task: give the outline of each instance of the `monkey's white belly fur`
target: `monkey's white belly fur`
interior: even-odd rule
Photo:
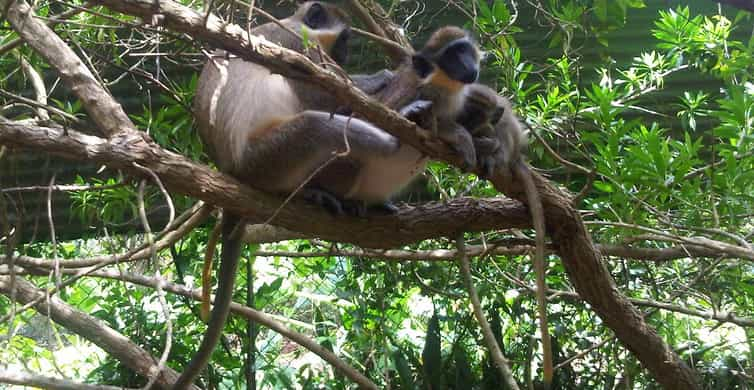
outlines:
[[[377,157],[366,161],[358,178],[352,189],[346,196],[347,198],[363,200],[372,203],[378,203],[386,201],[393,195],[411,182],[417,175],[422,173],[426,167],[428,159],[414,148],[403,143],[398,152],[394,155],[387,157]]]
[[[213,140],[218,153],[222,153],[236,164],[241,163],[243,154],[249,139],[291,118],[301,111],[297,96],[287,81],[280,75],[273,75],[267,68],[237,59],[227,60],[220,58],[214,60],[227,69],[227,82],[220,86],[220,73],[215,66],[206,66],[205,71],[209,68],[208,83],[222,88],[216,107],[216,118],[215,128],[223,130],[212,132],[217,136],[228,133],[230,139],[217,139]],[[253,107],[263,107],[266,109],[253,109]],[[242,100],[245,104],[236,104]]]

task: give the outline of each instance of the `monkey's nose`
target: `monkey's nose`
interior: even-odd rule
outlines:
[[[463,77],[458,81],[460,81],[466,84],[470,84],[476,82],[478,78],[480,72],[476,69],[472,69],[464,73]]]

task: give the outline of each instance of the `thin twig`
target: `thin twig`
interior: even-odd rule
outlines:
[[[509,389],[514,390],[520,390],[513,376],[511,369],[498,344],[487,320],[483,312],[479,298],[471,276],[470,263],[467,255],[465,251],[465,240],[461,232],[456,239],[457,252],[461,270],[467,290],[469,294],[475,316],[480,325],[485,342],[490,350],[490,354],[501,375]]]
[[[167,227],[172,225],[175,219],[175,208],[173,203],[172,198],[160,179],[156,173],[152,170],[139,164],[134,162],[134,166],[140,169],[149,174],[158,186],[165,199],[169,209],[169,218],[168,222],[165,227],[166,230]]]

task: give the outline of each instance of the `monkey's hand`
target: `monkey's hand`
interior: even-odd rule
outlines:
[[[495,169],[503,162],[500,155],[500,147],[501,145],[500,140],[494,137],[483,136],[481,137],[472,137],[477,156],[477,166],[479,169],[480,177],[485,179],[491,177]]]
[[[370,75],[361,75],[359,74],[350,76],[355,86],[364,92],[369,95],[373,95],[382,91],[394,77],[394,73],[389,70],[385,69]]]
[[[447,144],[456,154],[461,156],[463,160],[463,164],[460,168],[464,171],[468,171],[474,168],[477,163],[477,155],[473,140],[469,132],[461,126],[455,126],[448,128],[440,128],[438,132],[438,137]]]
[[[431,129],[432,117],[432,109],[433,105],[432,101],[426,100],[415,100],[404,107],[400,109],[399,113],[423,128]]]

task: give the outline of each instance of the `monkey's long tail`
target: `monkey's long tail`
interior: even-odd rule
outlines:
[[[172,388],[180,390],[189,388],[200,373],[206,366],[220,338],[229,313],[242,245],[240,234],[240,229],[236,229],[241,217],[230,213],[226,210],[223,216],[222,227],[222,253],[218,281],[218,287],[206,332],[198,350],[186,367]]]
[[[525,192],[535,231],[535,253],[534,260],[537,291],[536,295],[538,310],[540,332],[542,340],[543,352],[543,377],[545,389],[550,389],[553,377],[553,363],[551,341],[548,327],[546,294],[547,290],[545,278],[546,274],[545,259],[545,224],[543,207],[535,184],[534,183],[530,169],[525,162],[521,161],[516,166],[514,170],[519,179],[523,182]]]

